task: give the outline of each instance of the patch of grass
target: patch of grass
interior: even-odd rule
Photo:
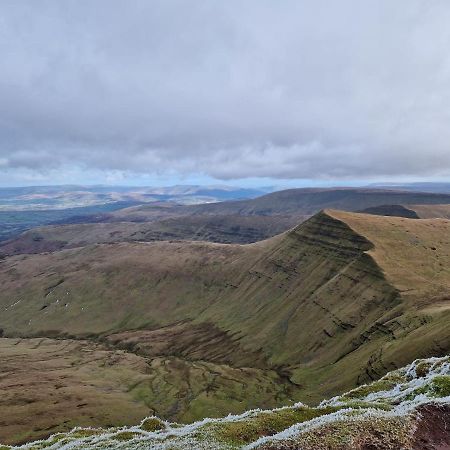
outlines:
[[[159,419],[155,417],[151,417],[146,419],[141,423],[140,428],[145,431],[150,432],[152,432],[165,429],[166,425]]]
[[[428,373],[431,366],[431,363],[424,361],[423,361],[416,365],[416,373],[417,377],[421,378],[425,377]]]
[[[405,397],[405,400],[410,401],[412,400],[419,395],[427,393],[429,391],[429,387],[428,386],[424,386],[416,389]]]
[[[356,409],[372,408],[377,409],[388,411],[388,410],[392,409],[392,406],[387,403],[378,402],[366,402],[355,400],[357,401],[353,400],[351,401],[347,401],[345,405],[345,407]]]
[[[392,389],[397,383],[393,380],[387,379],[376,381],[368,385],[364,385],[357,388],[343,395],[341,399],[354,399],[363,398],[370,394],[384,391]]]
[[[81,438],[88,437],[101,434],[103,433],[103,430],[89,429],[75,429],[70,435],[71,437],[76,438]]]
[[[266,413],[261,413],[244,421],[230,422],[221,424],[220,428],[216,429],[215,434],[218,440],[233,445],[245,445],[263,436],[267,436],[275,434],[297,423],[304,422],[336,411],[340,408],[335,407],[317,408],[300,407],[300,408],[287,409]]]
[[[127,441],[132,439],[139,435],[137,433],[129,431],[122,431],[124,432],[119,432],[119,433],[113,436],[113,439],[120,441]]]
[[[69,442],[69,439],[68,434],[62,433],[58,433],[53,436],[47,440],[39,444],[39,448],[43,449],[46,448],[50,447],[57,443]],[[77,437],[78,437],[78,434],[74,434],[70,436],[70,438]],[[0,450],[2,450],[2,447],[0,447]]]
[[[410,432],[410,424],[402,418],[385,419],[383,418],[371,418],[370,420],[349,422],[340,421],[322,426],[318,428],[281,442],[276,448],[291,449],[313,450],[324,449],[351,449],[361,447],[357,444],[364,443],[366,448],[374,448],[393,449],[404,448],[408,440]],[[271,443],[261,447],[264,450],[272,449]]]
[[[434,395],[438,397],[443,397],[450,396],[450,376],[446,375],[444,376],[438,376],[433,379],[431,389]]]

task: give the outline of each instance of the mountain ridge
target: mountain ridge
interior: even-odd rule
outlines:
[[[107,379],[114,379],[115,389],[129,393],[114,400],[127,409],[130,401],[144,405],[160,417],[185,422],[256,407],[271,407],[301,400],[313,405],[353,387],[378,379],[386,373],[411,362],[415,358],[447,354],[450,349],[450,238],[450,221],[445,219],[410,219],[328,210],[324,210],[306,221],[272,238],[246,245],[204,242],[168,241],[96,244],[48,253],[9,256],[0,261],[0,311],[0,327],[5,340],[48,342],[54,338],[58,342],[80,342],[87,355],[99,353],[112,366]],[[101,425],[110,420],[93,403],[88,406]],[[84,383],[104,383],[96,379],[81,382],[79,398],[86,396]],[[50,411],[54,407],[37,398],[35,407]],[[85,374],[89,379],[105,370],[102,365]],[[39,343],[36,358],[46,361],[52,351],[40,356]],[[76,356],[73,368],[84,363],[84,356]],[[80,369],[69,369],[69,381]],[[0,419],[7,423],[10,417],[0,414]],[[15,355],[10,364],[17,365]]]

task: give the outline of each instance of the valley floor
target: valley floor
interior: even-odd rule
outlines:
[[[92,449],[161,450],[236,450],[240,449],[277,450],[443,450],[450,448],[450,357],[417,360],[403,368],[389,373],[379,380],[368,385],[363,385],[344,394],[324,401],[316,407],[309,407],[301,403],[270,410],[251,410],[239,415],[230,415],[221,419],[206,419],[186,425],[164,421],[154,416],[146,418],[137,425],[128,427],[92,428],[76,428],[68,433],[53,434],[49,439],[34,442],[17,447],[2,446],[1,450],[15,449],[28,450],[61,450],[65,449],[78,450]]]
[[[0,396],[0,443],[17,444],[46,437],[53,433],[69,430],[76,426],[96,426],[103,427],[135,424],[145,417],[154,414],[167,419],[188,422],[202,418],[205,408],[211,416],[220,417],[229,412],[239,413],[257,406],[273,407],[280,404],[289,404],[299,394],[293,390],[292,384],[280,378],[275,371],[251,368],[234,368],[228,365],[188,360],[176,357],[146,357],[99,343],[83,340],[38,338],[28,339],[1,338],[0,343],[0,392],[5,393]]]

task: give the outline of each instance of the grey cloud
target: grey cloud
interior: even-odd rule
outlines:
[[[199,173],[222,179],[253,177],[294,178],[350,178],[382,176],[433,176],[450,174],[450,27],[450,5],[447,0],[345,0],[338,2],[319,0],[222,2],[169,0],[141,1],[96,0],[4,1],[0,4],[0,168],[37,170],[73,164],[103,170],[126,170],[145,173],[175,171],[182,174]]]

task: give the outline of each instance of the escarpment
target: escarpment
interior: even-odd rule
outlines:
[[[232,245],[201,242],[145,242],[100,244],[42,254],[10,256],[1,261],[0,324],[5,336],[26,338],[40,336],[92,340],[148,358],[176,358],[180,360],[173,382],[174,389],[181,389],[184,364],[194,373],[197,362],[220,365],[236,370],[252,368],[270,373],[270,383],[281,383],[284,396],[314,402],[359,384],[374,380],[416,358],[445,353],[449,348],[449,311],[445,298],[448,289],[449,221],[428,222],[416,219],[390,218],[325,210],[295,228],[267,240],[247,245]],[[211,403],[206,403],[192,415],[188,401],[181,414],[195,419],[211,412]],[[217,389],[207,388],[208,395],[219,395],[227,377],[222,377]],[[256,396],[254,406],[266,406],[267,399]],[[418,254],[431,269],[420,267]],[[207,378],[216,370],[208,365]],[[171,411],[169,404],[164,411]]]

